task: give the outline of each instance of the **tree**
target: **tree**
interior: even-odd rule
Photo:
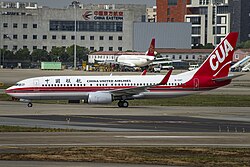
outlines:
[[[87,48],[83,47],[81,47],[77,45],[76,48],[76,54],[77,62],[86,61],[87,61],[88,57],[89,51]],[[68,58],[68,62],[73,62],[74,58],[74,45],[71,46],[66,48],[66,52],[69,56]]]
[[[13,51],[6,50],[4,49],[0,49],[1,53],[1,57],[3,62],[3,58],[5,60],[15,60],[15,53],[14,55]]]
[[[51,59],[54,61],[68,62],[67,61],[67,60],[69,56],[66,52],[64,47],[56,47],[52,48],[52,49],[49,54]]]
[[[40,49],[37,49],[33,50],[33,51],[31,55],[31,58],[32,62],[38,62],[47,61],[51,61],[48,55],[48,52],[45,50]]]
[[[30,62],[30,50],[29,52],[28,48],[23,48],[25,49],[19,49],[15,54],[15,60],[29,60]]]
[[[244,43],[243,48],[245,49],[249,49],[250,47],[250,40],[249,40],[245,42]]]

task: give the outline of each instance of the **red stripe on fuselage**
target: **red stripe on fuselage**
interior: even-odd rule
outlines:
[[[122,89],[137,88],[133,86],[122,86],[118,87],[110,86],[104,87],[98,86],[100,87],[36,87],[20,88],[8,90],[6,90],[6,93],[32,93],[55,92],[91,92],[102,91],[117,90]],[[203,91],[217,88],[219,87],[205,87],[197,89],[196,89],[193,87],[182,87],[164,86],[154,86],[156,87],[149,88],[148,91],[153,92],[159,92],[178,91],[199,91],[203,90]]]

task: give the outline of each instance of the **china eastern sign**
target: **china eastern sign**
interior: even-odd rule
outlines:
[[[122,21],[123,19],[124,13],[121,11],[85,11],[82,16],[84,20],[94,20],[111,21]]]

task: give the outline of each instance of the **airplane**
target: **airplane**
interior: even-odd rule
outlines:
[[[96,60],[97,63],[102,64],[116,64],[124,66],[133,67],[144,67],[148,65],[154,61],[155,59],[155,38],[152,38],[150,45],[147,52],[144,54],[140,54],[122,55],[118,56],[114,61],[110,61],[108,60],[104,61]]]
[[[22,100],[28,102],[28,107],[32,107],[32,100],[38,99],[69,100],[84,100],[84,102],[92,104],[108,104],[114,101],[118,101],[118,107],[128,107],[128,100],[141,99],[178,97],[195,94],[214,89],[230,84],[231,80],[241,75],[233,75],[229,74],[230,65],[232,61],[234,50],[238,36],[238,32],[231,32],[226,36],[208,57],[199,68],[175,75],[171,75],[172,71],[171,69],[166,75],[135,75],[113,76],[114,75],[106,76],[49,76],[32,78],[20,81],[15,85],[7,89],[6,92],[9,95]]]

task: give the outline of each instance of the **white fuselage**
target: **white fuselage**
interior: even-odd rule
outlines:
[[[36,99],[52,99],[59,100],[63,99],[68,100],[76,100],[87,99],[91,92],[105,92],[109,93],[115,90],[138,87],[148,86],[153,85],[157,85],[164,77],[164,75],[145,75],[141,76],[130,75],[126,76],[53,76],[32,78],[20,81],[16,85],[11,87],[6,90],[6,93],[14,97],[21,99],[33,100]],[[171,97],[182,96],[197,93],[198,91],[191,88],[185,89],[184,87],[184,83],[191,79],[193,75],[178,74],[180,75],[171,75],[167,84],[165,85],[155,86],[148,89],[148,91],[139,94],[133,95],[132,99]],[[194,73],[190,71],[189,74]]]
[[[154,56],[142,55],[122,55],[118,57],[116,61],[120,64],[123,65],[134,67],[141,67],[149,65],[154,59]]]

